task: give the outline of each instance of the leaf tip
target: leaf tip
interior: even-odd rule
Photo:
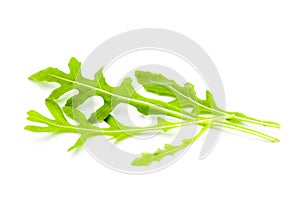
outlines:
[[[28,81],[29,80],[33,81],[34,80],[34,76],[32,75],[28,77]]]
[[[71,57],[69,61],[69,66],[79,65],[80,63],[75,57]]]
[[[30,125],[26,125],[24,128],[24,130],[30,131],[31,130],[30,126],[31,127]]]
[[[73,146],[69,148],[68,147],[67,152],[73,151],[72,150],[76,148]]]
[[[271,142],[278,143],[281,141],[279,139],[275,138],[273,138],[275,139]]]
[[[148,166],[146,165],[142,162],[141,163],[141,159],[139,158],[137,158],[135,159],[131,162],[132,167],[133,166],[139,166],[137,167],[144,166]]]

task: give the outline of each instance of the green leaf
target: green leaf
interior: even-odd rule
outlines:
[[[216,115],[222,115],[226,116],[231,115],[235,115],[235,118],[230,118],[229,120],[234,123],[238,124],[242,124],[242,122],[247,122],[260,125],[277,128],[281,128],[279,124],[274,122],[263,120],[259,120],[245,115],[245,114],[238,112],[228,112],[221,109],[217,106],[214,99],[212,94],[207,90],[206,93],[206,99],[201,99],[197,97],[194,87],[191,83],[187,83],[183,86],[181,86],[174,81],[169,79],[162,75],[149,72],[140,71],[136,71],[135,74],[138,82],[143,86],[146,91],[159,95],[171,97],[176,98],[172,101],[168,103],[177,107],[186,108],[192,108],[192,114],[198,116],[202,114],[208,113],[212,113]]]
[[[194,85],[190,83],[186,83],[182,86],[178,84],[173,80],[169,79],[162,75],[149,72],[140,71],[136,71],[135,74],[137,81],[143,86],[146,91],[159,95],[171,97],[175,99],[168,104],[183,108],[192,108],[192,114],[196,116],[203,114],[211,113],[224,115],[225,113],[219,110],[214,101],[213,97],[209,91],[206,91],[206,99],[203,100],[197,97],[197,95],[194,89]]]
[[[142,152],[141,157],[136,158],[131,164],[134,166],[147,166],[156,161],[158,162],[167,156],[172,156],[176,153],[192,144],[195,141],[210,127],[208,126],[204,126],[197,135],[192,138],[183,140],[181,145],[177,146],[174,146],[169,144],[165,144],[163,150],[161,149],[156,150],[154,153],[143,153]]]
[[[170,103],[173,105],[177,105],[175,106],[180,107],[186,108],[187,107],[198,109],[197,100],[197,96],[194,87],[195,86],[190,83],[186,83],[183,87],[178,84],[173,80],[168,79],[164,76],[160,74],[157,74],[149,72],[141,71],[138,70],[134,72],[137,80],[144,88],[147,91],[158,95],[172,97],[176,99]]]
[[[218,108],[211,93],[207,90],[205,100],[197,97],[194,87],[191,83],[187,83],[182,86],[162,75],[149,72],[137,71],[135,73],[137,80],[147,91],[158,95],[172,97],[173,99],[170,103],[144,97],[137,93],[132,84],[132,78],[125,78],[119,86],[114,87],[109,85],[104,78],[103,67],[94,75],[94,79],[88,79],[82,76],[81,71],[81,64],[76,58],[71,58],[68,65],[70,70],[68,74],[56,68],[51,67],[36,73],[29,77],[30,80],[38,82],[51,82],[58,83],[60,86],[52,91],[49,97],[45,100],[46,105],[52,116],[52,119],[48,118],[33,110],[28,112],[28,120],[42,125],[29,125],[25,127],[26,130],[37,132],[64,133],[78,133],[80,136],[73,146],[68,149],[69,151],[81,147],[89,138],[97,136],[106,136],[117,143],[133,136],[144,135],[151,131],[159,131],[162,133],[174,128],[196,124],[204,127],[196,136],[190,139],[183,140],[181,145],[177,146],[166,144],[163,150],[159,149],[153,153],[142,153],[141,157],[134,160],[131,165],[140,166],[147,166],[155,161],[159,161],[166,156],[174,154],[190,145],[196,140],[210,127],[218,128],[222,127],[242,132],[262,138],[272,142],[278,142],[279,140],[273,137],[255,130],[246,127],[245,122],[271,127],[281,127],[278,123],[263,120],[259,120],[245,115],[239,112],[229,112]],[[121,103],[131,104],[141,113],[145,115],[158,115],[176,118],[182,120],[178,122],[168,121],[158,116],[156,125],[145,127],[137,127],[127,126],[119,122],[113,117],[112,113],[115,107]],[[104,104],[93,113],[88,118],[76,108],[81,105],[88,99],[94,96],[99,96],[103,98]],[[65,105],[62,110],[55,100],[72,90],[77,90],[78,93],[67,100]],[[109,126],[109,128],[102,128],[92,124],[104,120]],[[188,112],[185,108],[192,108],[192,112]],[[70,117],[74,122],[69,122]]]
[[[192,124],[197,124],[202,121],[180,122],[170,122],[165,120],[161,118],[158,118],[157,124],[152,126],[146,127],[133,127],[124,125],[119,122],[111,115],[105,118],[105,122],[111,126],[108,128],[103,128],[95,126],[91,122],[86,119],[85,115],[78,110],[73,108],[69,106],[65,106],[62,110],[57,103],[52,99],[46,99],[45,103],[48,109],[52,115],[54,119],[50,119],[44,116],[37,112],[32,110],[28,112],[28,120],[33,122],[37,122],[46,125],[44,126],[27,125],[24,129],[34,132],[66,133],[73,133],[80,134],[80,137],[77,141],[73,146],[68,149],[71,150],[82,146],[86,140],[92,137],[105,135],[112,139],[116,141],[116,143],[133,136],[142,135],[149,131],[158,131],[165,132],[171,129]],[[68,122],[65,115],[77,122],[75,125]],[[209,120],[204,123],[211,123]]]
[[[38,82],[42,81],[59,83],[61,86],[53,91],[49,98],[57,99],[62,95],[75,88],[79,93],[68,100],[65,106],[72,106],[76,108],[83,103],[89,98],[93,96],[101,96],[104,101],[104,105],[91,115],[90,119],[92,122],[101,121],[106,118],[111,111],[120,103],[127,103],[136,107],[138,111],[145,115],[154,114],[166,115],[182,119],[193,119],[194,116],[190,113],[184,111],[179,107],[165,102],[144,97],[138,94],[133,87],[131,78],[125,78],[122,82],[120,86],[112,87],[108,85],[103,75],[103,67],[95,74],[93,81],[82,76],[80,68],[80,63],[75,58],[71,58],[69,65],[70,73],[68,74],[63,72],[58,69],[50,67],[31,76],[29,79]]]
[[[77,61],[77,59],[73,57],[69,60],[69,65],[70,73],[68,74],[65,73],[56,68],[50,67],[44,70],[42,70],[30,76],[29,79],[30,80],[38,82],[44,81],[49,82],[55,82],[60,84],[61,86],[54,90],[48,98],[57,99],[62,95],[71,90],[74,88],[74,83],[73,83],[68,80],[75,80],[77,76],[81,74],[80,71],[80,67],[81,63]]]

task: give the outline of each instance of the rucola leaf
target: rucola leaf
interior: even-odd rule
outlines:
[[[81,136],[73,146],[68,149],[71,150],[82,146],[86,140],[92,137],[97,136],[101,136],[105,135],[117,142],[123,141],[123,140],[133,136],[141,135],[145,134],[150,131],[157,131],[166,132],[171,129],[183,126],[194,124],[204,124],[211,123],[211,120],[206,119],[202,120],[187,122],[170,122],[165,120],[159,117],[156,125],[145,127],[133,127],[124,125],[119,122],[110,114],[104,121],[111,126],[108,128],[101,128],[94,125],[89,122],[86,118],[84,114],[77,110],[72,108],[73,107],[65,106],[62,110],[59,106],[54,100],[47,98],[46,101],[46,105],[48,109],[54,118],[55,119],[50,119],[44,116],[37,112],[32,110],[28,112],[28,120],[34,122],[41,123],[47,126],[43,126],[29,125],[24,128],[29,131],[38,132],[48,132],[57,134],[64,133],[77,133]],[[68,122],[65,116],[66,115],[77,122],[75,125]]]
[[[206,93],[206,99],[202,99],[198,98],[194,89],[194,85],[190,83],[187,83],[183,86],[181,86],[174,81],[169,79],[162,75],[150,72],[141,71],[137,70],[135,74],[137,81],[143,86],[146,91],[156,94],[164,96],[172,97],[175,99],[169,103],[172,105],[183,108],[192,108],[192,114],[197,115],[208,113],[212,113],[216,115],[235,115],[235,118],[230,118],[229,120],[234,123],[240,124],[243,122],[247,122],[261,125],[271,127],[279,128],[280,126],[279,124],[274,122],[256,119],[239,112],[228,112],[221,109],[217,106],[214,99],[212,94],[207,90]]]
[[[46,101],[46,106],[51,113],[54,119],[50,119],[33,110],[28,112],[28,120],[45,125],[41,126],[32,125],[26,126],[25,129],[35,132],[48,132],[57,134],[64,133],[79,133],[80,137],[74,145],[68,149],[72,150],[80,147],[91,137],[104,135],[118,142],[137,135],[143,135],[150,131],[157,130],[155,131],[166,132],[174,128],[195,124],[202,126],[202,129],[194,138],[183,140],[182,145],[176,146],[166,144],[163,150],[159,149],[153,153],[142,153],[141,157],[134,160],[131,165],[142,166],[146,166],[155,161],[159,161],[164,157],[175,153],[190,145],[202,135],[208,128],[213,127],[219,128],[222,127],[238,131],[257,136],[272,142],[278,142],[279,140],[273,137],[246,127],[242,122],[248,122],[260,125],[279,128],[280,125],[274,122],[255,119],[247,116],[239,112],[228,112],[218,108],[210,92],[206,90],[206,99],[201,99],[197,97],[194,87],[190,82],[182,86],[160,74],[155,74],[150,72],[136,71],[136,77],[139,83],[142,84],[146,91],[160,95],[175,98],[170,102],[165,102],[144,97],[137,93],[131,84],[132,80],[126,77],[119,86],[115,87],[108,85],[103,75],[103,67],[96,73],[93,80],[88,79],[82,76],[81,71],[81,64],[76,58],[71,58],[68,65],[70,70],[70,73],[65,73],[56,68],[50,67],[34,74],[28,79],[38,82],[54,82],[61,85],[54,90]],[[126,103],[132,105],[141,113],[145,115],[156,114],[174,117],[183,121],[177,122],[170,122],[158,117],[157,125],[145,127],[133,127],[122,124],[110,114],[119,103]],[[75,108],[81,105],[88,99],[94,96],[101,96],[104,101],[103,105],[87,119],[85,115]],[[75,89],[79,93],[68,99],[63,109],[54,101],[66,93]],[[103,128],[93,125],[94,122],[104,121],[111,127]],[[70,123],[65,116],[67,116],[77,123],[76,124]],[[192,112],[186,111],[185,108],[192,108]]]
[[[203,127],[197,135],[192,138],[183,140],[181,145],[175,146],[169,144],[165,144],[163,150],[161,149],[156,150],[154,153],[143,153],[142,152],[141,157],[136,158],[131,164],[134,166],[147,166],[151,164],[151,163],[155,161],[159,161],[165,157],[169,155],[173,156],[176,153],[192,144],[195,141],[209,128],[208,124],[207,126]]]
[[[58,84],[62,85],[53,91],[49,98],[57,99],[62,95],[75,88],[79,93],[68,100],[65,106],[72,106],[77,107],[86,101],[89,97],[96,96],[101,96],[104,101],[104,105],[92,114],[90,118],[91,122],[101,121],[105,119],[112,110],[120,103],[127,103],[137,108],[139,112],[145,115],[154,114],[159,114],[166,115],[182,119],[193,119],[194,116],[190,113],[183,111],[180,107],[157,100],[144,97],[138,94],[133,87],[131,83],[133,81],[129,78],[125,78],[119,87],[112,87],[107,84],[103,75],[103,67],[95,74],[93,81],[82,76],[80,68],[81,64],[75,58],[71,58],[69,64],[70,73],[68,74],[63,72],[58,69],[51,67],[36,73],[28,78],[39,83],[43,81],[60,83]]]

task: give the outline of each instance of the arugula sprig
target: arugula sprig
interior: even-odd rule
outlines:
[[[78,90],[78,94],[68,99],[65,106],[72,106],[76,108],[85,102],[89,98],[93,96],[101,96],[104,101],[104,105],[91,115],[89,119],[92,122],[103,121],[119,103],[127,103],[137,108],[139,112],[145,115],[153,114],[163,114],[177,118],[189,119],[193,119],[195,116],[183,110],[178,107],[165,102],[144,97],[138,94],[133,87],[131,83],[133,81],[129,78],[125,78],[120,86],[114,87],[108,85],[103,75],[103,67],[96,73],[93,80],[88,79],[82,76],[80,68],[81,64],[77,59],[71,58],[68,65],[70,70],[69,74],[63,72],[56,68],[50,67],[44,70],[38,72],[29,77],[30,80],[37,82],[53,82],[61,85],[50,94],[49,98],[53,99],[57,99],[66,93],[74,89]]]
[[[73,146],[68,149],[69,151],[80,147],[90,138],[97,136],[106,136],[117,143],[133,136],[144,135],[145,132],[154,130],[162,132],[166,132],[174,128],[195,124],[203,127],[199,133],[194,137],[189,139],[183,140],[181,145],[177,146],[166,144],[163,150],[159,149],[153,153],[142,153],[141,157],[134,160],[131,165],[142,166],[146,166],[155,161],[160,161],[164,156],[172,155],[190,145],[195,141],[209,128],[225,128],[253,135],[272,142],[279,142],[278,139],[247,127],[244,122],[263,126],[279,128],[279,124],[274,122],[256,119],[245,115],[239,112],[230,112],[220,109],[216,104],[211,93],[206,91],[206,99],[200,99],[196,94],[194,87],[190,82],[182,86],[160,74],[141,71],[136,71],[135,74],[137,80],[144,88],[148,92],[163,96],[173,97],[173,101],[165,102],[144,97],[136,92],[131,83],[131,78],[125,78],[122,82],[120,86],[114,87],[110,86],[106,81],[104,77],[102,68],[95,74],[93,81],[82,76],[81,71],[81,64],[76,58],[71,58],[68,65],[70,72],[66,73],[56,68],[50,67],[33,74],[29,79],[36,82],[52,82],[60,84],[59,88],[54,89],[50,95],[46,100],[46,105],[54,119],[50,119],[33,110],[28,112],[28,120],[45,125],[30,125],[25,127],[26,130],[37,132],[49,132],[57,134],[66,133],[79,133],[80,137]],[[117,121],[111,114],[115,107],[121,103],[126,103],[132,105],[141,113],[145,115],[161,115],[176,118],[182,120],[173,122],[157,117],[157,125],[145,127],[135,127],[127,126]],[[94,96],[101,96],[105,103],[93,113],[88,118],[76,108],[83,104],[86,100]],[[61,96],[74,89],[79,93],[71,97],[66,101],[65,106],[61,108],[55,101]],[[105,121],[109,126],[109,128],[102,128],[93,123]],[[72,120],[75,124],[68,121],[67,116]],[[191,112],[186,111],[186,108],[192,108]]]
[[[172,145],[168,144],[165,144],[163,150],[161,149],[160,148],[153,153],[141,153],[141,157],[135,159],[131,164],[135,166],[147,166],[151,164],[151,163],[155,161],[159,161],[164,158],[164,157],[169,155],[173,156],[175,153],[180,151],[187,147],[196,141],[210,126],[210,124],[207,124],[207,125],[203,127],[197,135],[189,139],[186,139],[182,140],[182,144],[177,146]]]
[[[130,137],[142,135],[149,131],[157,131],[166,132],[174,128],[196,124],[206,125],[211,123],[214,119],[200,119],[196,121],[174,122],[170,122],[162,118],[157,118],[157,124],[152,126],[142,127],[133,127],[124,125],[116,120],[111,114],[104,120],[111,127],[107,128],[102,128],[94,125],[86,119],[85,115],[78,110],[68,106],[62,108],[52,99],[46,98],[45,103],[49,111],[52,115],[54,119],[50,119],[37,112],[33,110],[27,111],[28,117],[26,118],[30,121],[35,122],[40,124],[44,124],[44,126],[40,125],[29,125],[24,128],[29,131],[38,132],[47,132],[56,134],[67,133],[71,133],[80,134],[80,138],[78,140],[73,146],[68,149],[68,151],[81,147],[88,138],[98,136],[108,136],[110,140],[115,140],[116,143],[121,142],[121,141]],[[72,124],[67,120],[66,116],[74,120],[76,120],[76,124]]]
[[[190,83],[187,83],[183,86],[181,86],[174,81],[167,78],[160,74],[159,74],[137,70],[135,74],[137,80],[143,87],[146,91],[162,96],[166,96],[175,98],[174,100],[168,103],[179,107],[188,108],[192,108],[192,114],[199,115],[205,113],[213,113],[217,115],[223,115],[225,116],[230,115],[234,115],[234,121],[237,122],[247,122],[251,123],[265,126],[269,127],[280,128],[279,124],[274,122],[263,120],[259,120],[245,115],[245,114],[238,112],[228,112],[221,109],[217,106],[211,93],[207,89],[206,94],[206,98],[205,100],[198,98],[194,89],[194,85]],[[229,120],[233,121],[233,119]]]

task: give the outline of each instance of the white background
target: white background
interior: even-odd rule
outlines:
[[[1,113],[0,178],[0,199],[152,199],[294,199],[300,199],[300,169],[299,97],[300,35],[300,6],[298,1],[255,1],[180,1],[115,1],[51,1],[47,3],[39,1],[0,1],[0,19],[1,97],[0,109]],[[77,137],[71,136],[49,137],[45,134],[27,132],[22,129],[26,124],[26,111],[33,108],[45,112],[43,102],[49,92],[27,80],[29,75],[50,65],[65,69],[70,56],[75,56],[81,60],[85,59],[93,49],[107,39],[122,32],[147,27],[170,29],[186,35],[201,45],[210,56],[216,65],[222,78],[226,93],[228,110],[242,111],[253,116],[277,121],[282,124],[282,129],[274,133],[282,140],[277,145],[232,134],[224,134],[212,154],[204,160],[198,161],[200,146],[196,144],[176,163],[165,170],[153,174],[138,176],[118,173],[99,164],[84,151],[74,155],[65,151]]]

